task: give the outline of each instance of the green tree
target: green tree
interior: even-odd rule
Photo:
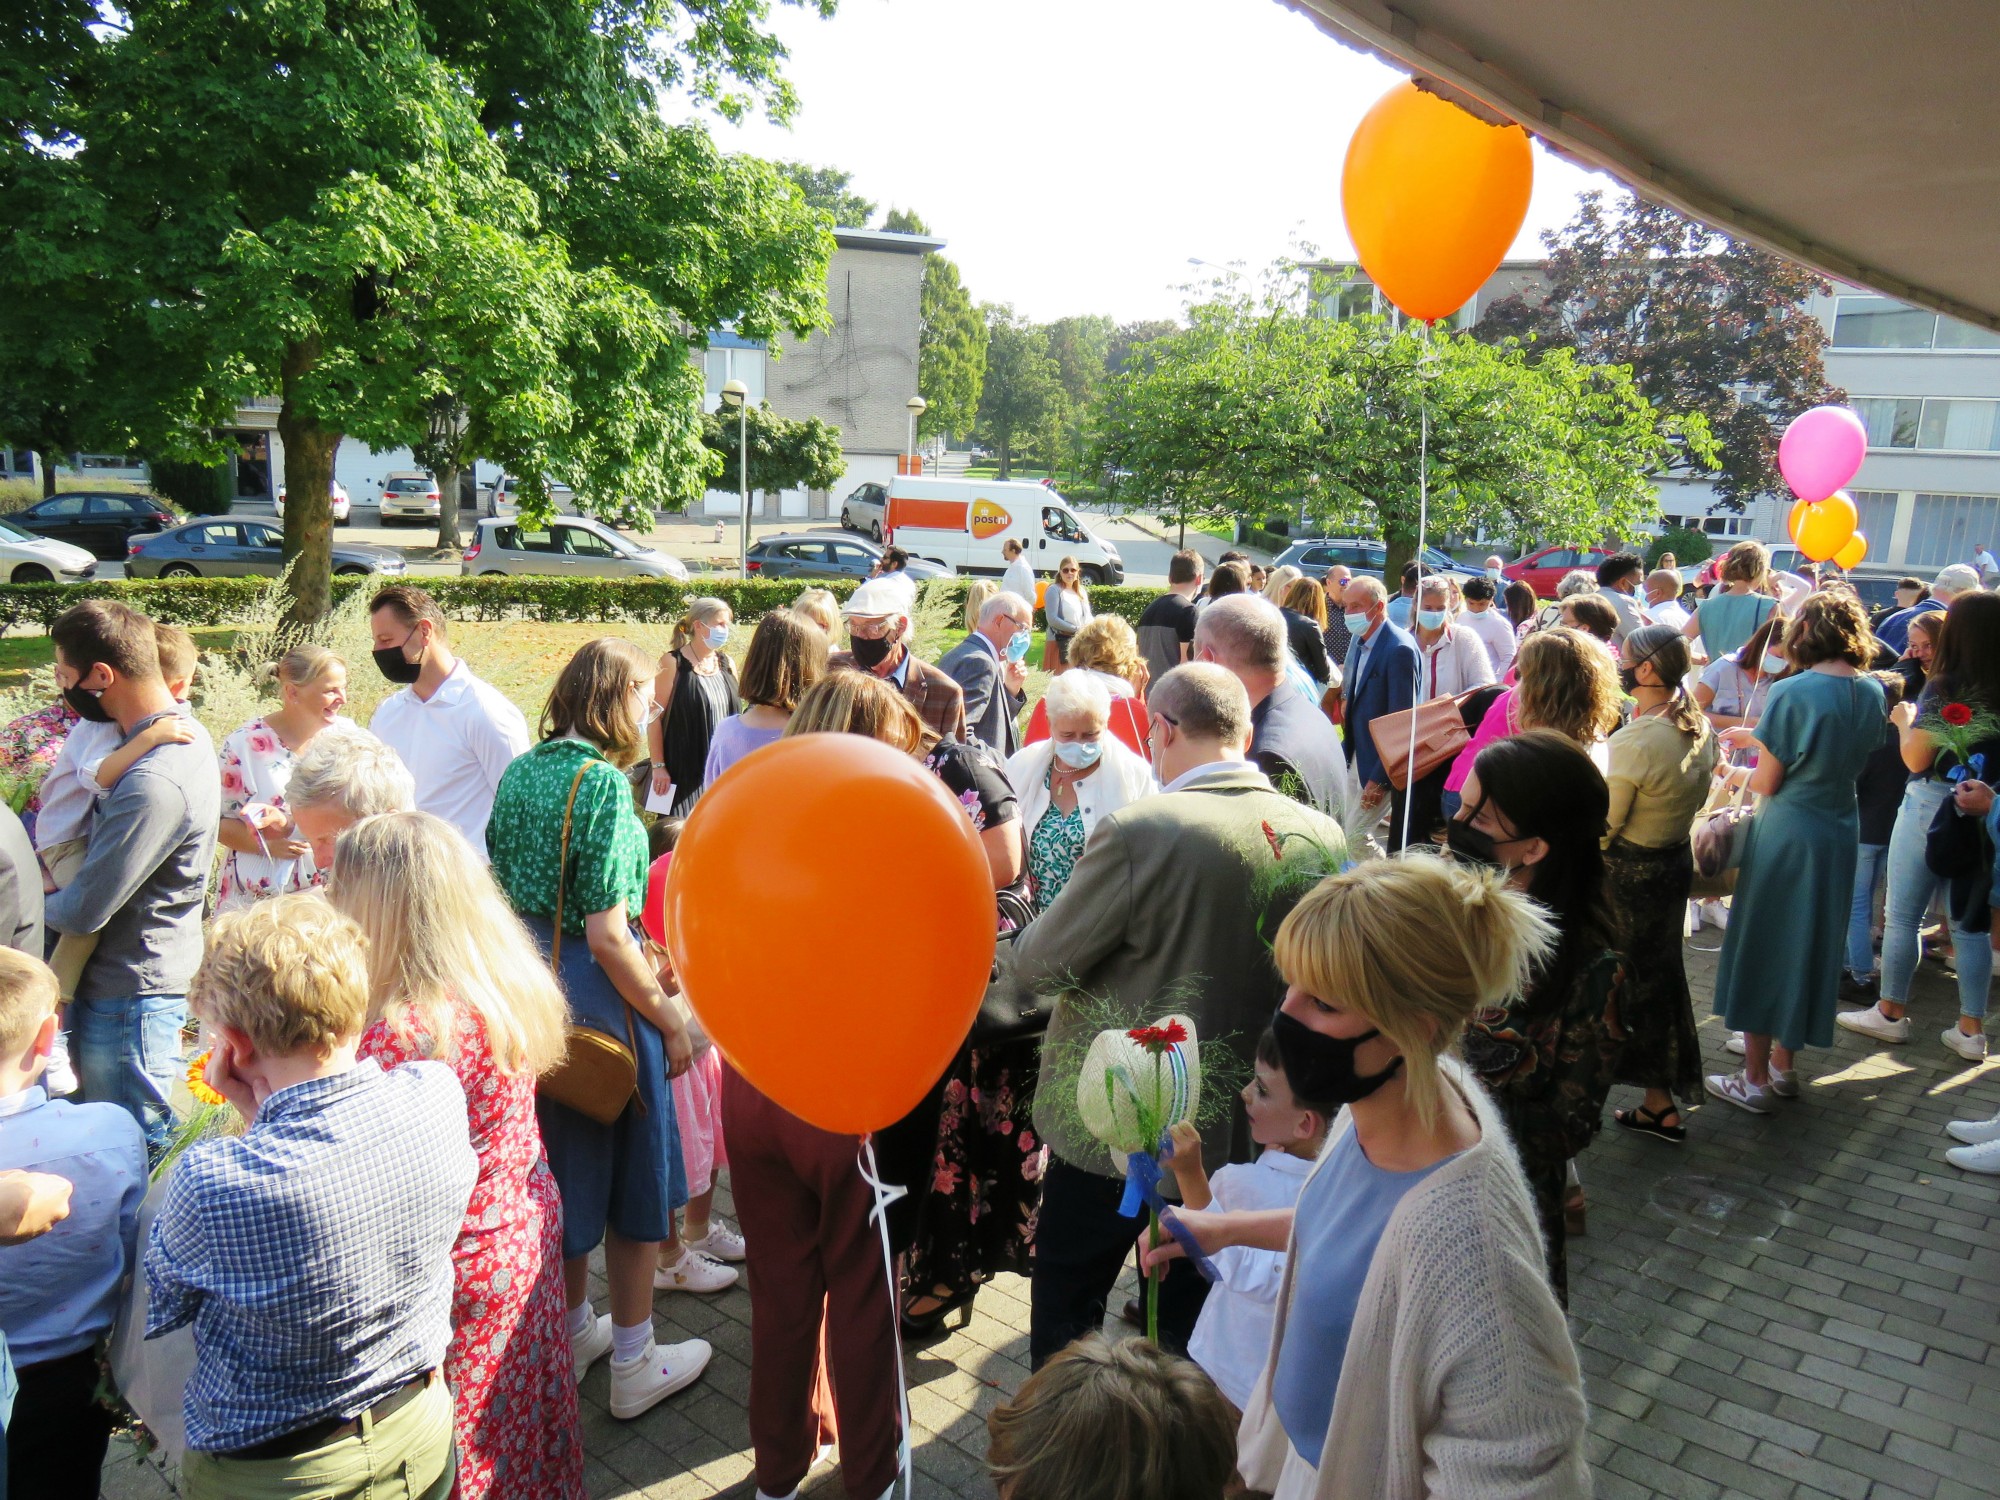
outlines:
[[[1675,467],[1713,478],[1719,505],[1738,512],[1757,495],[1783,492],[1775,454],[1784,423],[1811,406],[1846,398],[1827,383],[1822,356],[1826,333],[1803,302],[1831,289],[1823,277],[1771,252],[1718,233],[1663,206],[1622,194],[1612,200],[1595,191],[1582,196],[1575,219],[1543,237],[1549,249],[1546,298],[1517,295],[1494,304],[1481,319],[1476,334],[1491,341],[1518,336],[1532,351],[1572,350],[1586,363],[1629,367],[1638,389],[1661,409],[1702,414],[1717,441],[1713,455],[1677,452]]]
[[[1119,325],[1114,331],[1107,350],[1106,367],[1108,375],[1122,375],[1140,355],[1143,346],[1154,340],[1166,337],[1178,331],[1181,325],[1169,320],[1140,320]]]
[[[985,368],[976,432],[996,450],[999,479],[1009,479],[1021,444],[1047,440],[1050,420],[1060,413],[1064,396],[1059,367],[1050,352],[1047,330],[1020,320],[1010,305],[985,308],[988,337]]]
[[[724,404],[702,418],[702,441],[714,458],[716,488],[733,491],[739,483],[739,434],[748,429],[748,489],[752,495],[768,496],[792,488],[829,489],[840,482],[846,466],[840,443],[840,431],[817,417],[790,419],[775,414],[766,402],[740,413],[733,407]]]
[[[852,173],[798,162],[780,162],[778,168],[799,190],[808,206],[825,216],[830,227],[867,228],[877,209],[876,203],[861,196],[850,189]]]
[[[1116,326],[1108,316],[1066,316],[1047,325],[1051,357],[1055,359],[1064,399],[1054,421],[1052,433],[1056,461],[1075,478],[1082,467],[1089,444],[1090,427],[1106,376],[1109,353]]]

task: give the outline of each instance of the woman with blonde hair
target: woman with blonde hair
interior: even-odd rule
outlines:
[[[1110,700],[1107,723],[1116,740],[1149,762],[1150,717],[1143,701],[1151,673],[1140,651],[1135,631],[1122,616],[1097,615],[1078,631],[1069,648],[1071,670],[1083,673],[1103,688]],[[1050,713],[1045,697],[1035,705],[1023,743],[1024,747],[1047,741],[1051,736]]]
[[[1066,670],[1069,663],[1068,649],[1074,635],[1091,620],[1093,613],[1077,560],[1072,555],[1060,559],[1055,576],[1044,593],[1043,608],[1047,629],[1044,668],[1057,671]]]
[[[1286,624],[1288,644],[1294,659],[1315,687],[1309,700],[1317,703],[1327,690],[1339,681],[1339,666],[1329,658],[1325,637],[1328,619],[1325,591],[1315,580],[1301,576],[1289,582],[1281,597],[1272,601],[1279,604]]]
[[[684,817],[705,784],[705,767],[715,731],[720,722],[742,710],[734,664],[724,650],[734,618],[730,606],[720,598],[700,597],[689,600],[684,615],[674,626],[670,648],[659,660],[652,701],[660,708],[645,733],[653,764],[652,789],[655,796],[672,796],[670,816]]]
[[[1266,599],[1273,604],[1282,607],[1286,596],[1293,584],[1303,577],[1302,571],[1293,565],[1285,564],[1272,569],[1267,575],[1261,591]]]
[[[1712,661],[1738,651],[1778,605],[1771,593],[1770,553],[1760,542],[1745,539],[1730,548],[1721,563],[1718,587],[1701,602],[1682,630],[1687,639],[1699,641],[1706,660]]]
[[[371,997],[359,1055],[389,1068],[420,1060],[443,1061],[462,1084],[480,1170],[453,1255],[452,1335],[442,1368],[453,1399],[460,1500],[530,1494],[576,1500],[584,1494],[582,1440],[563,1289],[560,1196],[545,1156],[535,1109],[535,1079],[564,1057],[567,1010],[561,990],[523,927],[462,835],[432,814],[404,811],[365,819],[338,839],[329,897],[367,935]]]
[[[1247,1486],[1284,1500],[1363,1495],[1581,1495],[1590,1492],[1580,1368],[1562,1313],[1546,1281],[1535,1209],[1497,1106],[1452,1054],[1475,1013],[1513,998],[1555,945],[1555,930],[1535,902],[1493,872],[1414,853],[1359,865],[1312,888],[1278,929],[1273,957],[1289,988],[1272,1026],[1295,1100],[1336,1120],[1295,1208],[1228,1213],[1172,1210],[1177,1235],[1140,1252],[1149,1269],[1182,1255],[1182,1233],[1209,1255],[1231,1244],[1286,1252],[1273,1344],[1239,1431],[1239,1469]]]
[[[974,579],[968,586],[963,614],[965,631],[970,632],[978,629],[981,610],[986,601],[1001,591],[998,583],[990,578]],[[1026,597],[1031,610],[1033,606],[1032,594]]]
[[[220,751],[221,805],[218,841],[224,851],[216,907],[217,915],[274,895],[321,886],[327,873],[316,863],[307,841],[299,834],[286,797],[295,760],[322,730],[334,725],[354,727],[342,714],[347,698],[347,665],[338,655],[313,643],[300,643],[266,668],[266,679],[278,683],[280,705],[226,736]]]
[[[1602,773],[1608,762],[1603,740],[1618,724],[1623,696],[1609,654],[1594,638],[1563,626],[1533,632],[1523,639],[1514,664],[1514,685],[1498,695],[1486,710],[1470,743],[1460,752],[1445,783],[1443,806],[1446,819],[1453,817],[1462,799],[1462,788],[1480,751],[1497,739],[1536,728],[1553,730],[1579,743]]]
[[[819,627],[830,642],[838,636],[841,620],[838,602],[830,590],[814,586],[801,592],[789,608],[789,613],[809,621]]]

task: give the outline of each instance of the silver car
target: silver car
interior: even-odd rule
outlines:
[[[155,535],[134,536],[125,565],[127,577],[143,578],[258,576],[277,577],[283,572],[282,530],[266,521],[241,517],[219,517],[190,522]],[[374,573],[403,574],[407,567],[401,553],[382,547],[336,542],[332,547],[332,572],[340,576]]]
[[[678,558],[648,546],[590,517],[558,517],[542,529],[532,529],[506,517],[479,519],[472,543],[463,553],[462,572],[465,576],[532,575],[567,577],[664,577],[686,582],[690,573]]]

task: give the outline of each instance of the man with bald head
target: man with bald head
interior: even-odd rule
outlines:
[[[1152,1020],[1172,1011],[1192,1019],[1198,1039],[1231,1047],[1245,1077],[1253,1070],[1255,1044],[1285,993],[1266,942],[1289,907],[1268,908],[1258,886],[1274,864],[1272,842],[1297,834],[1288,851],[1316,839],[1337,858],[1344,845],[1338,823],[1279,794],[1249,760],[1252,707],[1239,678],[1216,664],[1195,662],[1172,669],[1155,684],[1149,700],[1152,761],[1165,791],[1122,807],[1100,819],[1057,899],[1014,941],[1010,981],[1035,994],[1058,995],[1048,1030],[1049,1057],[1087,1041],[1103,1012]],[[1120,1213],[1123,1180],[1106,1149],[1085,1133],[1049,1090],[1035,1101],[1035,1128],[1051,1148],[1038,1221],[1031,1301],[1031,1361],[1037,1365],[1104,1320],[1108,1297],[1145,1221]],[[1207,1285],[1183,1263],[1170,1272],[1160,1292],[1161,1343],[1184,1349]],[[1251,1161],[1255,1151],[1242,1107],[1202,1132],[1205,1162]]]
[[[1347,767],[1337,731],[1318,707],[1300,694],[1287,677],[1287,626],[1280,610],[1261,596],[1242,594],[1215,600],[1197,622],[1194,638],[1195,659],[1221,665],[1241,682],[1251,703],[1252,737],[1248,755],[1279,790],[1334,817],[1342,819],[1352,802]]]
[[[1344,616],[1354,639],[1347,666],[1345,724],[1348,753],[1361,786],[1360,801],[1363,807],[1379,806],[1385,795],[1390,797],[1392,816],[1389,845],[1392,852],[1402,846],[1404,792],[1391,792],[1388,774],[1368,729],[1373,719],[1411,708],[1415,702],[1421,662],[1414,638],[1387,618],[1387,594],[1380,580],[1363,576],[1349,583],[1344,599]]]

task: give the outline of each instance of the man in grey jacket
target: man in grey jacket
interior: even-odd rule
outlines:
[[[120,1103],[139,1120],[155,1161],[169,1144],[172,1116],[167,1094],[180,1071],[186,988],[201,960],[203,903],[220,813],[219,773],[213,744],[199,731],[190,742],[161,744],[139,759],[97,803],[83,865],[67,887],[47,899],[46,924],[60,933],[99,935],[78,985],[70,1023],[83,1099]],[[66,610],[53,625],[56,682],[70,706],[86,719],[115,721],[127,738],[178,707],[162,677],[153,621],[120,602],[91,600]]]
[[[1122,807],[1099,822],[1063,891],[1014,943],[1015,981],[1034,993],[1074,993],[1106,1001],[1135,1025],[1178,1011],[1194,1019],[1198,1040],[1221,1042],[1236,1053],[1244,1077],[1251,1072],[1256,1042],[1282,1000],[1283,988],[1266,943],[1285,913],[1266,909],[1258,889],[1275,864],[1275,846],[1298,852],[1314,840],[1336,856],[1343,846],[1339,824],[1278,792],[1246,756],[1251,735],[1249,698],[1236,676],[1215,664],[1191,662],[1156,682],[1149,700],[1154,767],[1165,793]],[[1045,1073],[1034,1124],[1053,1152],[1044,1180],[1031,1295],[1031,1361],[1037,1366],[1103,1319],[1108,1296],[1144,1222],[1119,1213],[1122,1185],[1107,1149],[1080,1131]],[[1161,1296],[1162,1342],[1184,1348],[1206,1291],[1200,1277],[1183,1268],[1169,1275]],[[1236,1106],[1203,1131],[1204,1158],[1212,1164],[1251,1160],[1255,1152],[1241,1107]],[[1088,1023],[1066,997],[1051,1016],[1047,1042],[1065,1052]]]
[[[1018,718],[1025,705],[1025,644],[1032,636],[1033,605],[1027,600],[1003,591],[987,599],[980,610],[976,628],[940,659],[937,666],[959,684],[963,692],[967,734],[986,743],[1004,761],[1020,748]],[[1024,643],[1018,651],[1010,648],[1016,639]]]

